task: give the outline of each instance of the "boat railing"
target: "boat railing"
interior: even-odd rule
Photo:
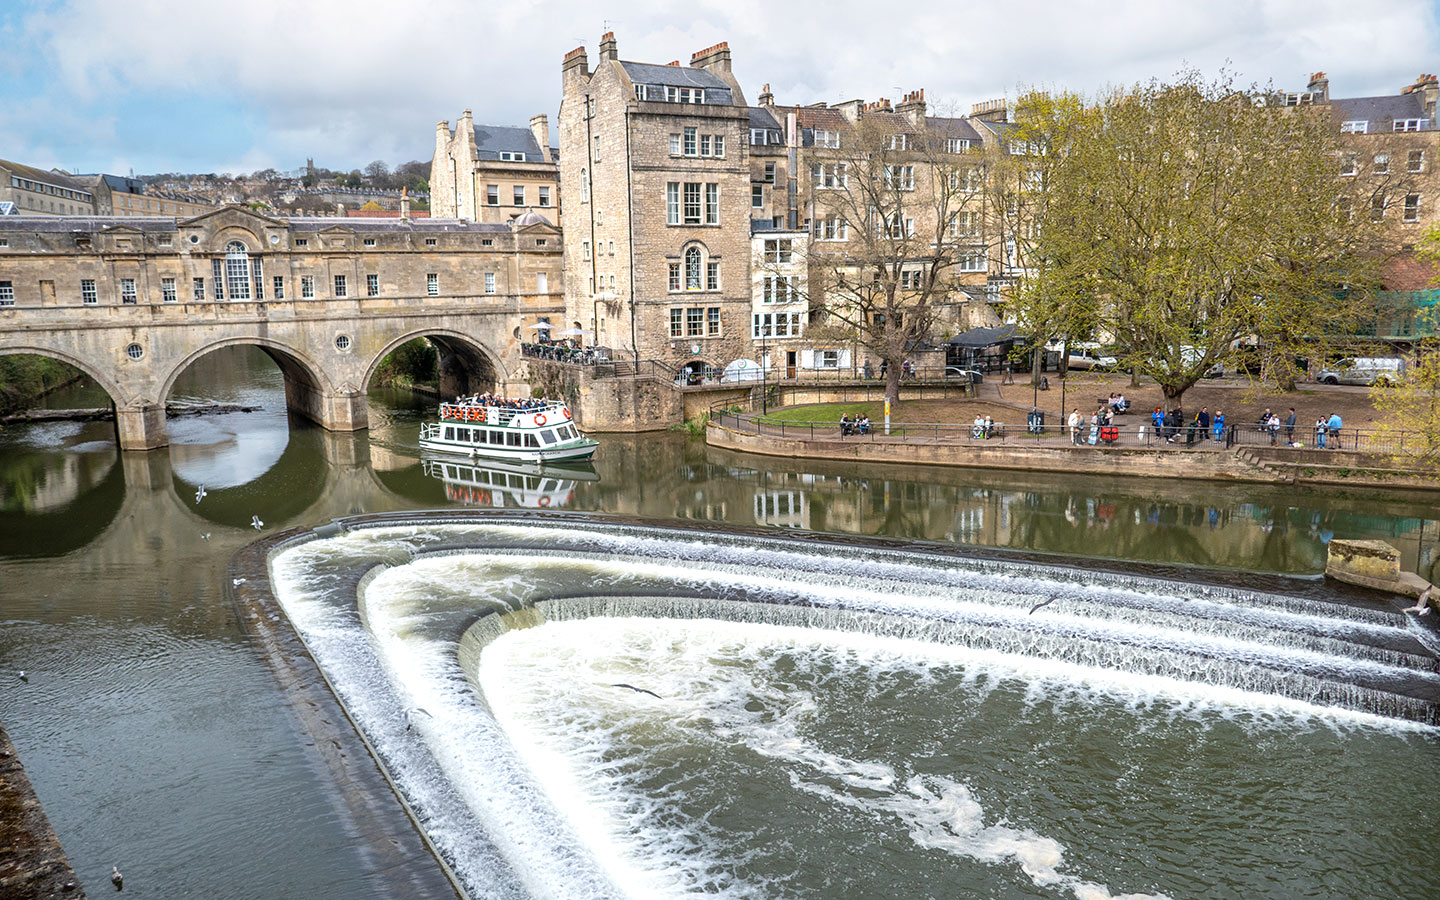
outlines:
[[[515,417],[542,413],[547,414],[558,413],[565,408],[563,402],[546,400],[543,406],[521,409],[488,404],[472,403],[440,403],[440,419],[458,422],[470,422],[478,424],[496,424],[506,427]],[[494,421],[490,421],[489,410],[495,410],[497,414]]]

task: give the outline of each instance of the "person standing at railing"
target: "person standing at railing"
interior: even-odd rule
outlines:
[[[1070,433],[1072,444],[1080,445],[1080,416],[1078,412],[1078,408],[1074,408],[1068,418],[1067,423]]]
[[[1225,417],[1222,410],[1217,409],[1212,421],[1212,429],[1213,439],[1216,443],[1224,441],[1225,422]]]
[[[1342,419],[1338,412],[1333,412],[1326,423],[1328,433],[1330,438],[1329,444],[1331,449],[1340,449],[1340,440],[1343,423]]]
[[[1327,421],[1323,415],[1316,420],[1314,427],[1317,448],[1324,449],[1327,447]]]
[[[1286,445],[1294,447],[1294,434],[1297,420],[1296,409],[1292,407],[1288,410],[1288,415],[1284,423],[1286,438]]]

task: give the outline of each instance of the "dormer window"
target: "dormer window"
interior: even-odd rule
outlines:
[[[751,145],[762,146],[767,144],[768,133],[766,129],[761,129],[751,128]]]
[[[525,152],[500,151],[499,156],[502,161],[526,161],[527,158]]]
[[[1396,119],[1393,123],[1393,132],[1416,132],[1424,130],[1424,126],[1427,120],[1423,118],[1410,118],[1406,119]]]
[[[945,141],[946,152],[956,154],[968,152],[971,146],[971,142],[967,139],[950,138]]]
[[[893,134],[889,136],[887,145],[889,150],[898,150],[902,151],[910,149],[909,135],[905,134]]]
[[[673,102],[699,104],[705,104],[705,90],[701,88],[695,88],[667,86],[665,89],[667,102]]]
[[[638,101],[645,101],[647,98],[647,85],[641,84],[635,84],[635,96]]]
[[[1340,130],[1342,134],[1366,134],[1368,131],[1368,120],[1348,120],[1341,123]]]

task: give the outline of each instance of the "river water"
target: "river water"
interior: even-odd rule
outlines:
[[[1059,562],[1084,557],[1316,576],[1331,537],[1381,537],[1400,548],[1406,568],[1436,579],[1437,511],[1427,497],[1363,492],[1324,494],[1299,489],[767,460],[711,450],[681,434],[605,437],[592,469],[566,478],[420,459],[415,433],[432,405],[409,395],[372,394],[370,432],[337,436],[286,416],[280,372],[257,350],[212,353],[189,370],[172,397],[260,405],[261,411],[170,420],[172,446],[147,454],[118,454],[109,423],[53,423],[0,430],[0,717],[85,885],[95,892],[114,863],[126,870],[126,891],[154,897],[371,897],[378,891],[260,651],[239,629],[221,587],[233,551],[265,532],[366,512],[445,507],[546,508],[1018,549]],[[1306,715],[1275,716],[1187,698],[1143,702],[1097,675],[1078,693],[1021,664],[918,641],[899,644],[776,623],[731,622],[708,630],[661,620],[642,628],[602,616],[589,631],[561,622],[498,639],[467,676],[478,685],[513,684],[493,713],[516,745],[551,748],[556,782],[538,784],[600,885],[651,896],[701,889],[736,896],[1104,896],[1103,891],[1199,896],[1435,896],[1440,887],[1415,835],[1440,833],[1440,821],[1411,799],[1433,793],[1440,754],[1431,734]],[[687,704],[708,691],[727,700],[702,716],[641,716],[606,691],[548,692],[557,668],[646,671]],[[99,406],[106,400],[79,387],[51,405]],[[857,868],[828,849],[839,845],[881,864]],[[1199,868],[1187,848],[1236,862]],[[632,845],[626,833],[655,836],[653,854]],[[744,771],[754,788],[715,793]],[[398,588],[392,616],[411,615]],[[763,706],[755,722],[742,716],[752,699]],[[607,869],[597,848],[624,858]],[[1120,747],[1097,764],[1098,747]]]

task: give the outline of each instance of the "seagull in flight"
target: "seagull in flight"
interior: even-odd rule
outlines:
[[[634,686],[627,683],[615,683],[608,686],[627,689],[639,693],[647,694],[658,699],[663,699],[656,693],[652,691]]]
[[[1032,614],[1038,610],[1054,602],[1059,599],[1059,595],[1052,595],[1046,599],[1032,606],[1027,615]]]
[[[201,533],[202,540],[208,541],[211,537],[211,532]]]
[[[434,717],[426,710],[417,706],[406,709],[404,713],[407,723],[406,732],[410,731],[419,716],[432,719]]]
[[[209,494],[203,484],[198,487],[198,488],[195,494],[195,502],[197,505]]]
[[[257,515],[252,515],[252,519],[251,524],[254,529],[258,531],[263,530],[264,524]]]

